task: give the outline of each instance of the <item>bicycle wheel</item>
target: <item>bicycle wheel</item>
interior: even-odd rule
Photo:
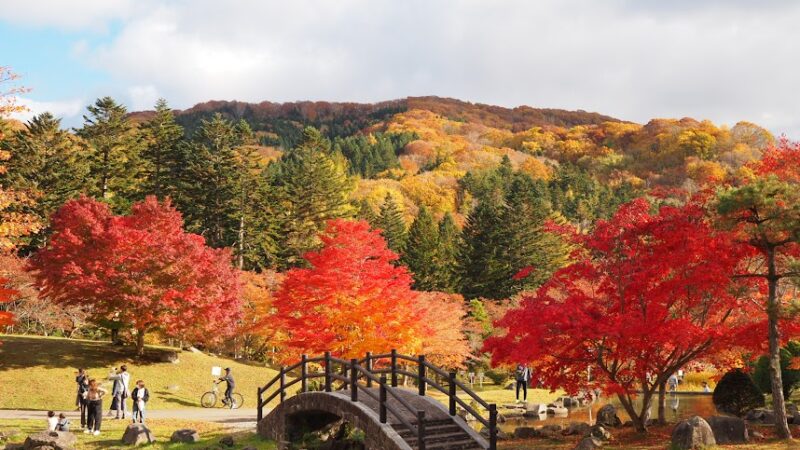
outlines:
[[[239,393],[233,393],[232,395],[233,403],[231,406],[232,409],[240,409],[244,402],[243,396]]]
[[[205,408],[212,408],[216,406],[217,400],[217,396],[213,391],[208,391],[202,395],[201,400],[201,406]]]

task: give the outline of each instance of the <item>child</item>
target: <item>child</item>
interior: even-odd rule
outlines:
[[[48,411],[47,415],[48,419],[47,418],[48,426],[48,431],[56,431],[56,428],[58,423],[58,419],[55,415],[55,411]]]
[[[144,423],[144,419],[146,406],[146,402],[149,401],[149,392],[145,386],[143,380],[138,380],[135,387],[132,392],[131,395],[133,402],[133,422],[136,423],[138,416],[139,423]]]
[[[55,428],[55,431],[65,432],[69,432],[69,427],[70,421],[66,418],[65,414],[61,413],[59,416],[57,424]]]

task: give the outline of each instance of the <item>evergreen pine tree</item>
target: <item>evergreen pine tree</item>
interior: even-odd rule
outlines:
[[[467,299],[478,298],[500,299],[505,297],[502,288],[509,276],[511,264],[508,260],[507,249],[509,244],[507,230],[503,223],[505,208],[501,197],[496,200],[482,199],[467,217],[462,233],[462,239],[458,254],[458,266],[457,270],[461,292]]]
[[[404,253],[407,239],[407,233],[405,221],[403,215],[393,197],[388,193],[382,205],[381,204],[380,214],[378,220],[378,225],[381,230],[381,233],[387,241],[389,248],[401,255]]]
[[[94,104],[87,107],[89,113],[83,116],[85,125],[76,132],[90,144],[89,162],[90,174],[94,181],[93,196],[108,201],[117,209],[127,209],[136,198],[141,180],[141,161],[140,157],[141,147],[139,135],[127,117],[127,109],[110,97],[104,97],[97,100]]]
[[[458,287],[457,276],[458,253],[459,231],[451,214],[446,213],[438,226],[438,234],[437,253],[435,258],[437,271],[436,273],[435,290],[445,292],[451,293],[456,291]]]
[[[439,243],[438,228],[433,216],[428,211],[425,206],[421,206],[418,214],[410,228],[404,254],[401,260],[413,274],[414,282],[414,289],[421,291],[432,291],[438,288],[437,278],[439,274],[438,259],[438,251]]]
[[[175,198],[179,191],[183,176],[182,172],[185,166],[185,153],[182,148],[184,135],[184,129],[175,120],[174,114],[164,99],[159,99],[155,106],[155,115],[148,121],[143,124],[142,128],[145,144],[142,154],[142,158],[144,165],[144,178],[141,189],[143,196],[154,195],[160,199],[167,197]]]
[[[319,246],[318,233],[323,230],[327,221],[332,219],[351,217],[355,211],[348,198],[354,186],[351,179],[347,175],[347,161],[341,154],[331,149],[330,141],[326,139],[314,128],[307,127],[304,132],[304,137],[299,146],[286,152],[279,161],[271,165],[268,170],[269,189],[267,194],[277,213],[280,255],[275,255],[279,269],[303,264],[302,255],[306,252]]]
[[[237,210],[237,179],[239,167],[235,148],[241,143],[233,124],[217,113],[209,120],[203,120],[193,136],[191,153],[187,169],[187,178],[192,181],[185,187],[185,191],[180,197],[179,207],[184,214],[187,229],[204,236],[209,244],[214,247],[223,247],[233,245],[239,225]]]
[[[10,159],[4,163],[8,171],[0,174],[1,183],[15,191],[28,193],[33,201],[25,204],[25,212],[34,214],[42,224],[47,224],[51,215],[68,200],[75,197],[89,188],[87,181],[89,170],[86,148],[79,139],[61,128],[61,121],[49,113],[43,113],[32,118],[26,125],[25,129],[15,132],[2,144],[9,153]],[[44,240],[48,233],[46,225],[40,232],[30,237],[30,247],[38,247]]]

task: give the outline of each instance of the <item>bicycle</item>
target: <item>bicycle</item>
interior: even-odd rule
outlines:
[[[220,399],[222,400],[222,407],[227,407],[230,409],[238,409],[243,405],[244,401],[243,397],[238,391],[231,394],[232,401],[229,405],[225,398],[219,394],[218,382],[212,382],[212,390],[204,393],[201,397],[201,406],[205,408],[211,408],[215,407]]]

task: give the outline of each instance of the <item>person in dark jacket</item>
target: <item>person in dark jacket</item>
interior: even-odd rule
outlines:
[[[143,380],[138,380],[135,387],[131,393],[131,397],[133,402],[133,411],[132,415],[133,423],[136,423],[138,418],[139,423],[144,423],[145,417],[146,404],[149,400],[149,391],[145,386]]]
[[[235,382],[230,368],[225,368],[225,376],[220,378],[217,383],[224,381],[226,382],[226,388],[223,400],[223,404],[232,408],[234,407],[232,395],[235,386]]]
[[[87,391],[89,383],[89,378],[84,368],[79,368],[75,381],[77,385],[77,392],[76,405],[80,413],[81,428],[86,428],[87,402],[85,398],[85,392]]]

